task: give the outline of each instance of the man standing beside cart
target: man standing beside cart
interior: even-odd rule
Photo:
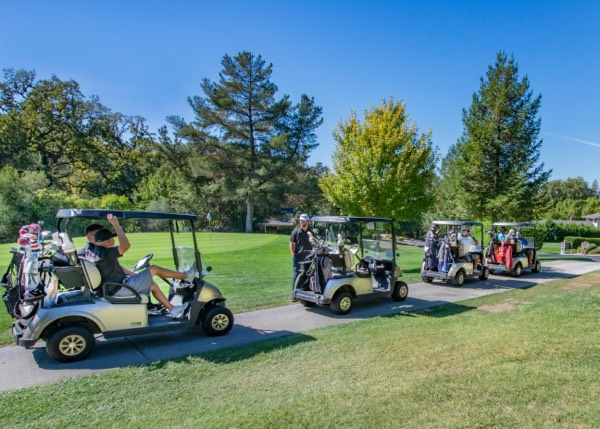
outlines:
[[[313,233],[309,226],[310,217],[306,214],[301,214],[299,218],[300,225],[293,230],[290,237],[290,243],[289,247],[292,258],[293,277],[292,286],[292,291],[293,289],[300,271],[300,264],[311,252],[313,247],[311,243],[311,238],[313,237]],[[296,300],[292,299],[290,300],[293,302]]]

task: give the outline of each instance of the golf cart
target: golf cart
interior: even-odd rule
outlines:
[[[54,235],[56,254],[63,253],[63,263],[55,264],[49,263],[39,270],[45,272],[58,283],[59,289],[53,302],[17,303],[14,308],[31,307],[25,316],[22,310],[13,313],[19,319],[13,323],[12,331],[17,344],[31,349],[40,339],[45,341],[48,354],[57,361],[68,362],[81,360],[88,356],[95,344],[94,335],[102,335],[105,339],[128,336],[155,333],[193,327],[199,324],[208,336],[226,335],[233,327],[233,314],[225,306],[225,299],[217,287],[202,278],[210,268],[205,266],[198,248],[195,230],[196,215],[112,210],[78,209],[60,209],[57,214],[57,231]],[[99,270],[92,262],[78,257],[70,237],[74,229],[81,231],[86,224],[106,220],[107,214],[116,216],[125,229],[134,222],[161,222],[169,228],[174,266],[180,271],[188,270],[195,265],[197,274],[192,283],[163,280],[169,284],[169,299],[173,305],[189,303],[188,309],[181,318],[172,318],[165,312],[149,312],[147,304],[149,297],[140,295],[126,285],[107,283],[102,284]],[[136,264],[132,271],[138,271],[148,267],[153,254],[149,253]],[[12,285],[4,285],[10,291],[20,287],[18,274]],[[175,235],[180,241],[184,240],[193,247],[175,246]],[[123,294],[121,288],[125,288],[132,294]],[[120,294],[113,293],[116,288]]]
[[[486,264],[491,273],[509,273],[518,278],[522,273],[524,269],[530,269],[532,273],[537,273],[541,271],[541,263],[538,259],[536,244],[536,224],[531,222],[496,222],[492,224],[492,230],[488,231],[490,238],[490,243],[486,252]],[[531,236],[525,237],[522,232],[532,232]]]
[[[301,265],[301,271],[295,283],[292,297],[308,308],[316,305],[329,305],[332,311],[341,315],[349,313],[353,305],[353,300],[360,296],[370,294],[389,294],[394,301],[404,301],[408,295],[408,287],[406,283],[397,279],[403,275],[396,262],[397,253],[394,220],[389,218],[354,217],[334,216],[314,216],[312,220],[315,227],[312,253]],[[318,232],[323,231],[320,238]]]
[[[482,280],[487,280],[489,276],[489,270],[483,263],[483,259],[481,243],[483,243],[483,223],[470,221],[432,221],[431,232],[428,232],[424,249],[425,255],[421,270],[421,277],[423,282],[430,283],[436,278],[450,283],[455,286],[459,287],[463,285],[465,279],[477,277]],[[463,236],[463,232],[469,232],[473,228],[479,233],[470,240]],[[474,266],[477,259],[477,266]]]

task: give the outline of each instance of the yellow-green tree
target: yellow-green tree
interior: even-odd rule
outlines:
[[[378,216],[393,217],[401,221],[414,221],[419,219],[421,214],[430,207],[432,200],[430,196],[432,184],[435,179],[435,165],[437,156],[431,140],[431,131],[420,134],[416,124],[411,121],[406,111],[406,103],[382,100],[382,104],[365,112],[362,124],[354,111],[348,120],[340,122],[333,134],[337,144],[333,154],[333,172],[326,174],[320,181],[320,185],[327,199],[345,214],[360,216]]]

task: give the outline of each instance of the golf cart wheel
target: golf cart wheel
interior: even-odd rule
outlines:
[[[313,307],[317,304],[315,302],[303,300],[299,300],[300,303],[305,307]]]
[[[421,278],[424,283],[432,283],[433,281],[433,277],[430,277],[422,275]]]
[[[339,291],[334,297],[330,305],[331,310],[336,314],[343,315],[347,314],[351,311],[353,304],[353,297],[349,292],[345,291]]]
[[[517,264],[513,270],[513,276],[516,277],[520,277],[522,273],[522,267],[520,263],[517,263]]]
[[[216,306],[207,311],[202,322],[202,330],[209,336],[221,336],[227,334],[232,328],[234,319],[233,314],[227,307]]]
[[[542,267],[541,268],[541,263],[540,261],[536,261],[535,265],[532,269],[533,274],[534,273],[538,273],[540,272]]]
[[[460,269],[452,280],[452,285],[457,287],[461,287],[464,284],[465,276],[464,270]]]
[[[397,302],[404,301],[408,297],[409,291],[408,285],[405,282],[401,281],[397,281],[394,286],[393,291],[391,295],[393,300]]]
[[[490,270],[486,267],[484,266],[482,270],[482,272],[480,276],[479,275],[480,280],[488,280],[490,274]]]
[[[51,334],[46,342],[46,350],[49,356],[58,361],[63,362],[73,362],[81,360],[87,357],[91,352],[95,345],[95,339],[92,333],[85,327],[78,325],[68,325],[57,329]]]

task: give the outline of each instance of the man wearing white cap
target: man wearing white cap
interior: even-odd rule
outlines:
[[[310,242],[310,235],[312,232],[309,227],[309,216],[306,214],[301,214],[299,218],[300,225],[293,230],[290,237],[290,250],[292,257],[293,274],[292,291],[300,271],[300,262],[305,260],[305,259],[310,253],[312,249],[312,245]]]

